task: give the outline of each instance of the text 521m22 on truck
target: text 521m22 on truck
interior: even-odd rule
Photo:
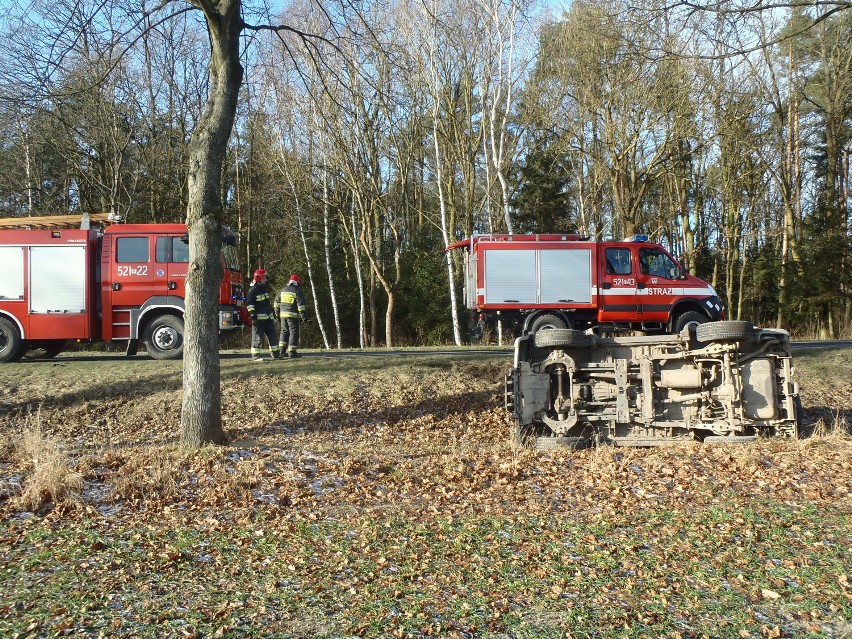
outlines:
[[[0,362],[16,361],[22,357],[52,357],[62,351],[68,341],[89,342],[111,341],[126,342],[127,355],[135,354],[141,340],[150,356],[157,359],[175,359],[183,355],[185,281],[188,269],[188,230],[183,224],[113,224],[101,226],[107,216],[75,217],[78,228],[63,228],[70,224],[70,215],[48,218],[17,218],[0,226]],[[221,335],[242,324],[243,278],[239,266],[234,234],[225,228],[221,253],[223,273],[219,294],[219,327]],[[12,223],[30,228],[8,228]]]
[[[637,331],[676,334],[688,325],[725,319],[725,310],[713,286],[691,275],[660,245],[649,242],[647,236],[636,236],[620,242],[597,242],[577,235],[548,234],[544,235],[477,235],[450,245],[447,250],[465,250],[465,304],[472,311],[480,329],[485,322],[500,319],[517,325],[523,333],[533,333],[542,329],[586,329],[594,327],[603,332]]]

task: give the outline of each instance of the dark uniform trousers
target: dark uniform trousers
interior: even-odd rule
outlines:
[[[279,313],[281,328],[278,345],[282,353],[286,346],[288,353],[295,353],[299,345],[300,319],[305,310],[304,297],[300,286],[291,282],[279,292],[274,306]]]
[[[254,283],[250,288],[246,308],[252,318],[252,331],[251,354],[255,359],[262,355],[264,336],[268,340],[270,354],[274,357],[278,357],[279,349],[276,339],[276,330],[270,293],[264,284]]]

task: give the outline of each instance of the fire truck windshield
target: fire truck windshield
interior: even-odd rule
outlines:
[[[222,253],[224,258],[225,266],[228,270],[236,271],[240,271],[239,258],[236,246],[223,242],[222,247]]]

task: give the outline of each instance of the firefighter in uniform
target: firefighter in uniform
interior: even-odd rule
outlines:
[[[267,287],[267,276],[264,269],[259,269],[255,271],[253,280],[248,292],[246,308],[252,320],[252,331],[251,354],[253,361],[264,361],[262,350],[264,336],[268,342],[271,358],[280,358],[280,352],[279,347],[275,340],[275,325],[272,304],[270,300],[271,296]]]
[[[281,328],[278,346],[284,358],[285,346],[288,358],[300,357],[297,351],[299,343],[299,325],[305,311],[304,296],[301,287],[301,277],[294,273],[290,278],[288,285],[280,290],[274,304],[280,318]]]

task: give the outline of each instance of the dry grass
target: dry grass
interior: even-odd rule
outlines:
[[[15,497],[16,503],[25,510],[35,511],[50,502],[68,506],[75,506],[81,503],[81,493],[83,486],[83,475],[72,468],[69,458],[62,444],[57,438],[43,433],[38,414],[28,420],[18,437],[3,448],[11,449],[13,460],[20,466],[23,477],[20,494]]]

